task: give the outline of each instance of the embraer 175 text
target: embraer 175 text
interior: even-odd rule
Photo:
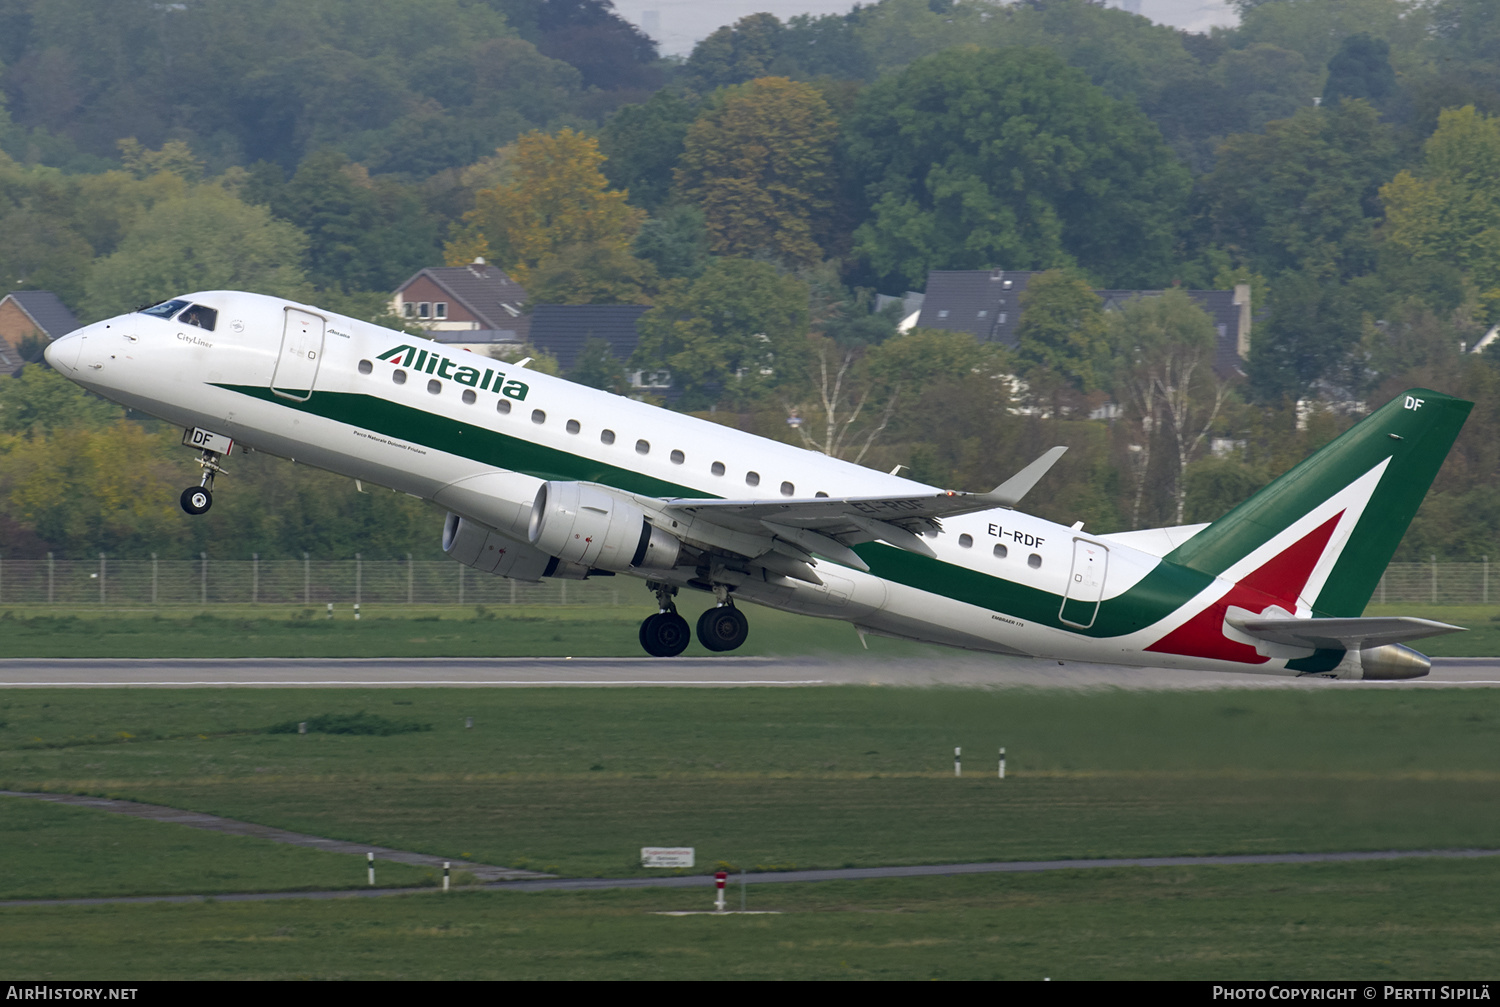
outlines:
[[[660,609],[641,624],[640,642],[655,657],[680,655],[691,636],[672,599],[684,587],[711,593],[717,602],[697,623],[698,638],[710,651],[734,651],[750,627],[739,601],[854,623],[857,631],[1003,654],[1126,665],[1357,679],[1399,679],[1426,675],[1431,662],[1402,642],[1459,628],[1423,619],[1359,617],[1473,404],[1419,388],[1398,397],[1214,523],[1097,536],[1014,510],[1066,449],[1055,447],[987,494],[938,489],[380,327],[263,295],[218,291],[191,294],[85,327],[49,345],[50,365],[92,391],[187,429],[183,442],[201,451],[202,483],[183,492],[182,505],[191,515],[208,510],[220,459],[236,444],[420,497],[448,510],[442,545],[449,557],[482,571],[527,581],[623,574],[644,578]]]

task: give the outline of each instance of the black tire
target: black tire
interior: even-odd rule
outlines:
[[[190,487],[183,491],[180,497],[180,505],[187,514],[196,516],[205,513],[212,507],[212,492],[203,487]]]
[[[686,648],[691,639],[691,631],[685,619],[673,612],[656,614],[643,621],[640,631],[640,642],[648,654],[655,657],[674,657],[680,655]]]
[[[733,605],[725,605],[706,610],[699,619],[697,625],[697,637],[704,647],[714,652],[726,652],[735,650],[746,641],[749,631],[748,618]]]

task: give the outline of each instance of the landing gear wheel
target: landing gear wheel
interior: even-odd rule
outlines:
[[[674,612],[663,612],[649,617],[642,623],[639,636],[642,647],[653,657],[674,657],[680,655],[686,648],[691,639],[691,632],[686,620]]]
[[[180,505],[187,514],[196,516],[206,513],[212,505],[212,492],[204,487],[190,487],[183,491],[180,497]]]
[[[699,619],[697,625],[697,637],[704,647],[714,652],[725,652],[735,650],[746,641],[749,631],[748,618],[733,605],[722,605],[706,610]]]

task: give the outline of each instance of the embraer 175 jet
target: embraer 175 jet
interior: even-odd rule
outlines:
[[[184,491],[181,504],[190,515],[208,511],[220,460],[237,444],[416,496],[448,510],[441,546],[451,558],[487,573],[525,580],[626,574],[645,579],[660,608],[640,627],[640,643],[654,657],[677,656],[691,637],[672,599],[682,587],[708,592],[716,599],[695,627],[703,646],[723,653],[744,644],[750,625],[738,601],[853,623],[858,631],[1001,654],[1126,665],[1353,679],[1400,679],[1426,675],[1431,662],[1401,642],[1459,628],[1417,618],[1359,618],[1473,404],[1420,388],[1399,396],[1214,523],[1099,535],[1033,517],[1014,509],[1066,449],[1056,447],[986,494],[945,491],[402,333],[268,296],[218,291],[190,294],[91,325],[52,342],[45,357],[60,372],[100,395],[185,428],[184,443],[201,451],[202,482]]]

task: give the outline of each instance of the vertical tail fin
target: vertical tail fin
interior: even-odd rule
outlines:
[[[1237,581],[1294,547],[1318,550],[1305,584],[1292,588],[1315,613],[1330,616],[1360,616],[1474,404],[1427,389],[1412,389],[1392,401],[1309,457],[1168,555],[1168,561]]]

